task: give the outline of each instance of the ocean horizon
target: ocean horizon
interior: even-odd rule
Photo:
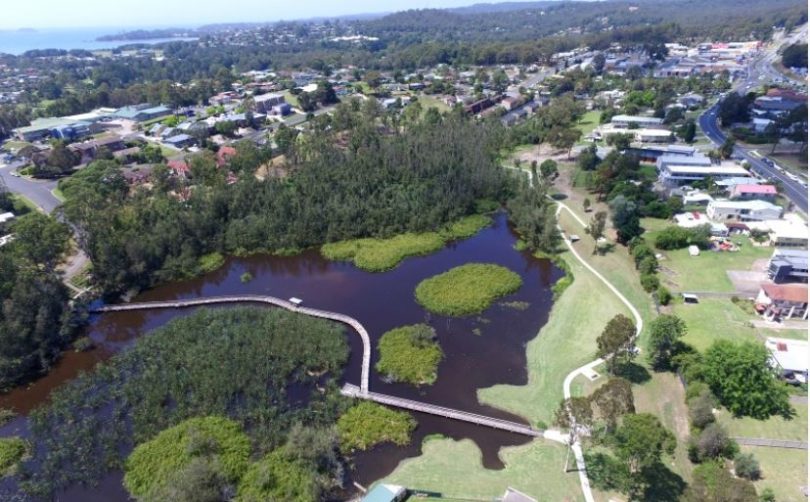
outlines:
[[[112,41],[97,41],[96,37],[115,34],[136,29],[132,27],[96,27],[92,28],[55,28],[4,30],[0,30],[0,53],[19,55],[29,50],[44,49],[62,49],[66,50],[75,49],[95,50],[112,49],[124,45],[136,43],[143,43],[152,44],[174,40],[187,40],[185,39],[169,38],[142,40]]]

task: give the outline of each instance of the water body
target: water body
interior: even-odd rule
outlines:
[[[140,40],[114,41],[97,41],[96,38],[105,35],[115,34],[127,30],[120,28],[100,28],[57,28],[30,30],[0,30],[0,53],[18,55],[30,50],[39,49],[62,49],[66,50],[75,49],[98,50],[115,48],[123,45],[136,44],[155,44],[169,41],[188,40],[192,39],[171,38]]]
[[[431,255],[406,259],[398,268],[385,273],[371,273],[360,270],[350,264],[324,260],[315,249],[293,257],[256,256],[245,258],[231,258],[219,270],[196,279],[163,285],[138,296],[134,301],[150,301],[245,293],[302,298],[306,306],[344,313],[360,321],[368,331],[374,345],[370,390],[521,422],[525,421],[503,411],[478,404],[476,393],[478,389],[498,384],[526,384],[526,343],[535,337],[547,319],[552,303],[551,285],[563,274],[550,263],[513,249],[516,237],[509,227],[504,213],[495,217],[492,225],[472,238],[454,243]],[[480,315],[460,319],[431,315],[415,302],[414,289],[421,280],[468,262],[484,262],[502,265],[521,275],[524,284],[519,291],[504,298]],[[178,316],[189,315],[190,309],[108,313],[93,319],[87,332],[99,344],[97,349],[82,354],[68,353],[50,374],[27,388],[0,397],[0,406],[11,407],[25,413],[42,402],[52,389],[132,343],[134,339]],[[529,442],[527,437],[417,413],[418,426],[410,446],[382,445],[352,458],[352,478],[364,485],[389,474],[402,459],[419,455],[422,439],[429,434],[439,434],[456,439],[470,438],[482,449],[484,466],[495,470],[504,467],[497,455],[501,447]],[[426,322],[435,328],[445,355],[439,367],[437,383],[417,389],[411,385],[386,383],[372,368],[377,359],[376,342],[384,332],[398,326]],[[59,500],[121,500],[120,473],[113,473],[96,489],[72,489]],[[363,348],[358,335],[346,328],[351,354],[342,380],[359,384]],[[0,429],[1,436],[25,431],[25,419],[21,418]],[[527,302],[526,310],[507,306],[504,302]],[[241,283],[240,276],[247,271],[255,278],[247,284]]]

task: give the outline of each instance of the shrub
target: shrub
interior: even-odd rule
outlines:
[[[659,304],[664,306],[669,305],[673,298],[673,296],[667,288],[663,286],[659,286],[656,292],[657,299]]]
[[[564,272],[564,276],[557,280],[552,287],[553,297],[555,300],[560,297],[565,290],[574,282],[574,276],[570,267],[566,261],[557,255],[554,255],[551,259],[554,264]]]
[[[417,301],[428,310],[438,314],[452,316],[463,316],[481,312],[490,306],[494,300],[517,290],[522,284],[522,280],[519,275],[502,266],[491,264],[467,264],[452,269],[446,272],[424,280],[418,284],[415,293]]]
[[[236,482],[247,469],[251,450],[250,441],[237,422],[214,416],[189,419],[161,432],[153,439],[137,446],[127,460],[125,466],[124,484],[130,494],[136,497],[144,497],[166,486],[177,473],[188,466],[195,459],[202,459],[215,462],[224,478],[230,482]]]
[[[715,405],[714,398],[708,388],[705,388],[699,395],[688,400],[688,404],[690,421],[695,428],[703,429],[709,424],[714,422],[716,418],[713,411]]]
[[[253,276],[250,272],[246,272],[240,275],[240,282],[243,283],[247,283],[253,280]]]
[[[26,454],[28,450],[28,445],[26,441],[18,437],[4,437],[0,439],[0,476],[5,476],[13,473],[14,468],[18,463]]]
[[[682,249],[694,244],[702,249],[707,248],[709,244],[710,228],[707,224],[693,228],[684,228],[676,226],[670,226],[660,232],[655,238],[654,244],[656,248],[667,250]]]
[[[448,241],[469,238],[491,223],[491,218],[483,215],[472,215],[461,219],[449,225],[437,232],[413,233],[407,233],[388,238],[370,238],[354,239],[324,244],[321,248],[321,254],[329,260],[344,261],[351,261],[359,268],[373,272],[381,272],[394,268],[404,259],[411,256],[425,255],[440,250]]]
[[[653,274],[641,274],[641,284],[643,288],[646,292],[651,292],[657,290],[660,285],[660,282],[657,276]]]
[[[395,411],[378,404],[367,401],[363,401],[352,407],[338,419],[337,425],[342,451],[349,452],[355,450],[366,450],[379,443],[390,442],[401,446],[410,443],[410,434],[416,426],[414,418],[406,412]]]
[[[641,275],[648,274],[655,274],[657,270],[658,266],[658,261],[655,256],[651,255],[645,257],[638,263],[637,267]]]
[[[95,345],[94,341],[88,336],[82,336],[75,340],[72,345],[75,352],[84,352],[93,349]]]
[[[710,461],[697,466],[693,472],[693,481],[688,487],[686,492],[681,500],[685,502],[725,501],[746,502],[757,502],[756,488],[750,480],[734,478],[729,471],[719,462]]]
[[[199,268],[202,273],[206,273],[214,271],[221,267],[224,263],[225,259],[222,254],[217,252],[213,252],[202,256],[199,258],[198,263]]]
[[[236,502],[286,501],[295,502],[308,502],[319,499],[318,488],[312,472],[307,466],[302,463],[285,457],[282,450],[276,450],[250,466],[239,483]]]
[[[405,326],[388,331],[379,339],[379,346],[380,358],[376,365],[377,371],[386,375],[397,381],[406,382],[417,385],[434,383],[437,376],[437,369],[442,357],[442,352],[436,340],[436,333],[430,326],[423,324]]]
[[[759,463],[752,453],[738,453],[734,458],[734,467],[736,475],[754,481],[760,479],[761,475],[761,471]]]
[[[690,458],[693,462],[700,462],[705,460],[723,457],[731,458],[737,451],[737,444],[728,435],[725,429],[720,425],[716,423],[709,423],[700,433],[697,438],[693,440],[689,450]]]

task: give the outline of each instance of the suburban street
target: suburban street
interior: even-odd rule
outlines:
[[[33,202],[34,204],[46,213],[51,213],[61,202],[53,195],[52,190],[56,188],[57,184],[57,180],[37,180],[14,176],[11,174],[18,166],[15,164],[0,165],[0,178],[4,181],[10,192],[22,195]]]
[[[733,92],[744,93],[757,86],[786,78],[782,74],[775,70],[772,65],[778,56],[778,49],[784,44],[799,40],[806,39],[808,29],[806,23],[803,27],[787,36],[774,41],[762,54],[752,61],[746,78],[735,85]],[[783,170],[766,162],[766,157],[752,155],[753,150],[738,146],[734,147],[734,157],[741,158],[749,163],[752,171],[766,179],[777,181],[781,184],[784,193],[802,212],[807,213],[808,207],[808,193],[807,186],[800,181],[791,177]],[[715,145],[720,145],[726,140],[726,136],[719,126],[717,118],[718,103],[716,103],[699,117],[699,126],[704,133]]]

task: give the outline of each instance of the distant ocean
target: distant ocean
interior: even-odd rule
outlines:
[[[114,34],[133,29],[134,28],[57,28],[55,29],[38,29],[33,31],[25,30],[0,30],[0,53],[5,53],[17,55],[29,50],[38,49],[85,49],[90,50],[107,49],[135,43],[148,43],[152,44],[174,40],[184,40],[179,38],[167,39],[112,41],[100,42],[95,39],[100,36]]]

